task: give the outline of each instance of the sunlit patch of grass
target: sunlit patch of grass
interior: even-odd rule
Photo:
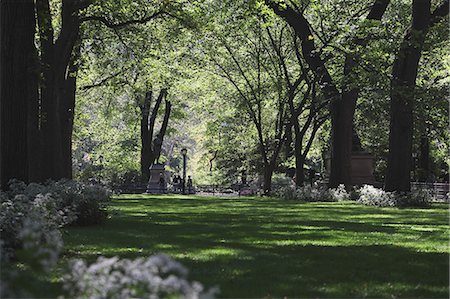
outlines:
[[[66,258],[81,257],[93,260],[100,254],[108,256],[118,256],[130,258],[164,252],[179,260],[190,269],[191,277],[210,286],[219,284],[223,297],[419,297],[433,298],[448,297],[449,240],[448,205],[435,205],[426,209],[403,209],[366,207],[352,202],[304,203],[267,198],[226,198],[191,196],[173,196],[123,195],[115,198],[111,207],[115,212],[103,226],[70,228],[65,236],[66,246]]]

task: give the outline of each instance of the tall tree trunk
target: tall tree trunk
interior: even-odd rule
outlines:
[[[151,157],[150,162],[152,164],[156,162],[159,163],[159,158],[161,154],[163,141],[164,141],[164,138],[168,124],[171,112],[171,108],[172,106],[170,101],[166,100],[165,101],[165,109],[163,121],[160,130],[156,136],[152,143]]]
[[[272,183],[272,177],[274,170],[274,166],[270,163],[264,165],[263,174],[263,194],[265,195],[269,195],[271,191]]]
[[[150,171],[149,169],[151,165],[151,138],[149,130],[149,121],[150,107],[152,95],[152,91],[147,92],[144,98],[144,102],[140,105],[141,113],[140,132],[141,130],[141,146],[140,161],[141,177],[143,183],[148,182],[150,175]]]
[[[29,178],[28,141],[28,104],[36,86],[31,79],[35,66],[35,58],[34,35],[35,31],[34,2],[30,0],[17,1],[13,0],[1,0],[0,5],[0,100],[0,173],[1,189],[6,189],[8,181],[13,178],[28,182]]]
[[[33,68],[34,68],[30,74],[29,81],[32,86],[29,91],[29,99],[27,112],[28,150],[29,172],[29,182],[41,182],[41,164],[42,157],[41,159],[40,116],[39,79],[39,59],[35,50]]]
[[[154,133],[154,129],[157,116],[162,101],[167,95],[167,89],[161,89],[153,109],[151,109],[152,91],[147,92],[143,102],[139,105],[141,112],[141,156],[140,160],[141,172],[141,178],[143,182],[148,182],[150,175],[150,167],[160,155],[162,144],[167,127],[171,111],[171,105],[170,101],[165,100],[165,113],[162,125],[160,131],[156,134],[155,139],[153,139]]]
[[[296,174],[296,179],[295,181],[297,186],[299,187],[304,186],[305,180],[305,170],[304,172],[305,157],[301,154],[296,154],[295,160],[296,170],[295,168]]]
[[[430,0],[414,0],[412,10],[412,24],[410,28],[406,33],[402,42],[393,67],[391,85],[391,95],[389,147],[388,164],[385,185],[386,191],[410,192],[412,154],[414,94],[419,61],[425,39],[429,26],[431,17],[430,8],[431,7]]]
[[[345,184],[348,188],[351,184],[351,165],[352,143],[352,137],[357,136],[353,128],[353,121],[357,100],[359,96],[359,88],[357,85],[358,80],[356,68],[359,66],[356,55],[348,54],[345,59],[344,66],[344,79],[342,92],[340,101],[336,101],[331,105],[332,121],[332,153],[331,170],[329,186],[334,189],[340,184]],[[386,10],[390,0],[375,0],[366,19],[380,21]],[[363,39],[355,39],[354,43],[360,46],[364,46],[368,44],[369,40],[367,37]]]
[[[63,162],[61,166],[62,168],[62,176],[68,179],[72,179],[72,140],[73,126],[75,105],[76,91],[76,78],[77,66],[72,63],[69,69],[69,74],[67,78],[64,82],[65,84],[64,92],[64,97],[62,100],[61,110],[60,115],[61,119],[62,153]]]
[[[63,145],[66,147],[68,143],[63,141],[63,132],[67,131],[63,127],[64,118],[61,114],[73,100],[71,94],[66,101],[68,83],[66,81],[69,73],[68,69],[71,61],[73,48],[79,37],[79,26],[80,26],[76,2],[69,0],[63,0],[62,5],[62,25],[58,39],[54,42],[54,34],[52,24],[52,17],[50,11],[49,0],[36,0],[37,13],[39,26],[41,49],[42,78],[41,87],[41,111],[42,153],[42,178],[58,180],[67,176],[67,171],[64,166],[71,158],[67,156],[67,150],[63,151]],[[66,134],[71,136],[71,132]]]

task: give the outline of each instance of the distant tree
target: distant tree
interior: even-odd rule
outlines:
[[[325,59],[321,57],[321,52],[315,42],[314,28],[307,19],[304,12],[301,7],[292,5],[285,2],[266,0],[265,2],[274,12],[288,23],[295,31],[301,41],[303,57],[311,70],[315,75],[323,93],[330,103],[330,110],[332,129],[332,141],[331,168],[329,186],[334,188],[341,184],[350,185],[351,173],[350,163],[351,159],[353,128],[353,117],[358,96],[358,88],[354,86],[357,78],[353,78],[357,62],[356,57],[350,53],[345,57],[344,70],[344,82],[341,92],[338,87],[338,83],[332,76],[326,64]],[[376,0],[372,6],[367,18],[369,20],[380,20],[384,13],[389,2],[388,0]],[[355,40],[355,44],[359,45],[363,45],[367,43],[367,36],[365,39]]]
[[[150,176],[150,171],[149,169],[151,165],[158,161],[161,154],[162,145],[167,128],[171,112],[171,102],[167,100],[167,90],[162,88],[152,108],[152,103],[153,91],[151,90],[147,92],[143,100],[139,105],[141,113],[141,122],[140,126],[141,130],[141,157],[140,161],[142,181],[147,182]],[[159,132],[155,135],[155,123],[163,98],[165,101],[164,117]]]

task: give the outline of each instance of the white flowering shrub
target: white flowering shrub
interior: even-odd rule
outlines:
[[[365,205],[376,206],[383,207],[396,206],[395,195],[391,192],[386,192],[383,190],[375,187],[371,185],[364,185],[358,190],[359,196],[358,202]]]
[[[138,258],[134,260],[126,259],[119,259],[118,257],[108,258],[101,257],[93,264],[88,266],[84,260],[75,260],[71,262],[69,273],[64,276],[64,289],[67,293],[68,298],[92,298],[99,299],[108,298],[115,299],[138,298],[189,298],[193,299],[200,298],[213,298],[216,290],[212,289],[206,292],[201,284],[197,282],[188,282],[187,277],[188,270],[179,263],[171,259],[165,255],[160,254],[146,258]]]
[[[302,187],[297,189],[297,196],[299,200],[311,202],[328,201],[332,201],[334,200],[326,189],[315,186],[306,185]]]
[[[33,198],[30,198],[22,194],[16,195],[9,197],[4,193],[0,193],[0,236],[3,244],[2,249],[2,255],[9,256],[14,256],[16,251],[25,248],[25,241],[35,243],[35,247],[47,247],[49,241],[53,241],[53,237],[60,227],[68,223],[72,218],[63,211],[57,209],[56,200],[49,194],[44,195],[40,194]],[[33,230],[34,236],[29,235]]]
[[[368,205],[383,207],[425,207],[429,205],[432,199],[429,190],[416,190],[411,192],[399,193],[391,192],[387,192],[381,189],[376,188],[370,185],[365,185],[359,189],[359,197],[358,202],[363,204]]]
[[[37,276],[42,275],[49,272],[56,264],[63,246],[62,237],[59,229],[61,225],[58,215],[53,217],[46,208],[42,208],[53,199],[48,196],[39,195],[30,203],[28,203],[28,210],[14,209],[9,200],[3,201],[0,214],[1,224],[1,238],[0,242],[1,246],[0,291],[0,298],[34,298],[32,289],[41,288],[50,283],[37,280]],[[14,199],[23,203],[25,196],[16,195]],[[10,216],[13,211],[19,211],[16,218]],[[8,220],[15,221],[8,224]]]
[[[350,195],[345,188],[345,185],[341,184],[336,188],[332,189],[329,189],[328,191],[333,201],[341,201],[350,200]]]
[[[330,193],[329,190],[315,186],[306,185],[302,187],[285,187],[278,189],[274,191],[274,196],[285,199],[290,200],[294,200],[311,202],[328,201],[338,201],[337,197]],[[340,192],[338,195],[341,196]]]
[[[110,200],[111,194],[108,190],[101,186],[97,185],[93,185],[72,181],[63,180],[56,182],[49,181],[45,184],[40,184],[32,183],[28,185],[16,180],[12,180],[9,185],[10,189],[8,193],[10,197],[17,195],[23,195],[29,198],[34,198],[39,194],[51,194],[55,201],[58,211],[64,211],[64,215],[68,218],[70,224],[86,225],[97,224],[105,220],[107,216],[106,205]]]

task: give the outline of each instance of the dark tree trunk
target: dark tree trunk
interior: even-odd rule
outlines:
[[[66,0],[62,1],[62,26],[58,39],[54,42],[54,32],[51,24],[52,20],[48,0],[36,0],[37,13],[39,26],[41,49],[42,79],[41,86],[41,119],[42,179],[52,179],[57,180],[69,176],[67,164],[71,157],[67,157],[68,149],[67,135],[71,138],[71,133],[66,132],[67,130],[65,122],[67,117],[67,113],[60,113],[68,107],[72,105],[73,97],[71,94],[66,98],[68,94],[67,88],[72,89],[67,85],[75,83],[67,83],[68,70],[72,57],[72,52],[76,42],[79,37],[79,26],[80,26],[77,8],[74,1]]]
[[[31,79],[35,68],[35,58],[34,35],[35,31],[34,2],[30,0],[17,1],[13,0],[1,0],[0,5],[0,95],[0,174],[1,188],[5,190],[9,180],[14,178],[28,182],[29,178],[28,137],[28,105],[31,96],[35,95],[33,88],[37,87]]]
[[[29,182],[41,182],[41,150],[40,127],[40,115],[39,82],[39,60],[36,52],[35,51],[33,64],[34,69],[30,75],[29,83],[33,85],[30,91],[27,114],[28,122],[27,126],[28,136],[28,150],[29,172]]]
[[[414,96],[418,66],[423,46],[430,22],[431,17],[430,8],[430,0],[414,0],[412,11],[413,18],[411,27],[407,32],[402,42],[393,67],[391,85],[391,97],[389,146],[388,165],[385,184],[385,189],[388,191],[409,192],[411,188],[410,183],[411,179],[412,161],[413,116]]]
[[[329,183],[329,188],[336,188],[338,185],[343,184],[347,187],[351,185],[351,160],[352,138],[353,133],[352,129],[354,109],[355,107],[352,102],[357,99],[347,98],[348,95],[343,94],[341,101],[334,101],[331,105],[330,111],[332,116],[332,142],[331,167]]]
[[[159,132],[156,136],[152,143],[151,157],[150,162],[152,164],[156,162],[159,163],[159,159],[161,154],[162,146],[164,138],[168,124],[171,112],[171,102],[167,100],[165,100],[165,109],[163,121]]]
[[[295,148],[293,144],[294,140],[294,137],[292,131],[292,123],[290,122],[286,125],[284,146],[285,152],[285,160],[287,161],[291,159],[293,156],[295,160]],[[285,173],[287,177],[294,178],[295,176],[295,167],[286,167]]]
[[[359,89],[357,86],[358,79],[356,75],[357,73],[356,69],[359,64],[356,57],[352,54],[348,54],[345,59],[344,66],[344,83],[340,101],[336,101],[331,105],[332,121],[332,152],[331,169],[329,187],[336,188],[339,184],[343,184],[348,187],[352,185],[351,178],[351,158],[352,152],[353,136],[357,136],[353,128],[353,121],[357,100],[359,96]],[[390,0],[375,0],[367,17],[368,20],[380,20],[386,10]],[[355,40],[354,43],[360,46],[364,46],[369,42],[368,38]]]
[[[270,164],[266,164],[264,165],[263,174],[263,194],[265,195],[269,195],[271,191],[272,183],[272,177],[274,170],[274,166]]]
[[[63,162],[61,166],[63,171],[62,176],[68,179],[72,179],[72,138],[76,92],[76,67],[73,63],[69,70],[69,74],[70,73],[65,81],[64,98],[62,99],[61,112],[60,116],[61,118],[61,125],[62,147],[62,154]]]
[[[296,155],[295,163],[296,167],[295,172],[296,170],[296,177],[295,182],[298,187],[304,186],[305,180],[305,170],[304,172],[305,157],[302,155]]]
[[[167,89],[162,89],[156,101],[155,106],[151,109],[152,92],[147,92],[143,103],[140,104],[141,116],[141,156],[140,160],[141,176],[142,182],[147,182],[150,177],[150,167],[160,156],[162,144],[167,127],[171,111],[171,103],[165,99],[165,113],[162,125],[160,130],[153,140],[155,121],[162,101],[167,95]]]
[[[150,175],[150,171],[149,169],[151,164],[150,160],[151,150],[151,143],[150,145],[151,138],[149,130],[149,121],[150,107],[152,95],[152,92],[148,92],[144,99],[144,103],[140,104],[141,114],[141,122],[140,126],[141,132],[141,153],[140,158],[141,176],[142,182],[148,182]]]

